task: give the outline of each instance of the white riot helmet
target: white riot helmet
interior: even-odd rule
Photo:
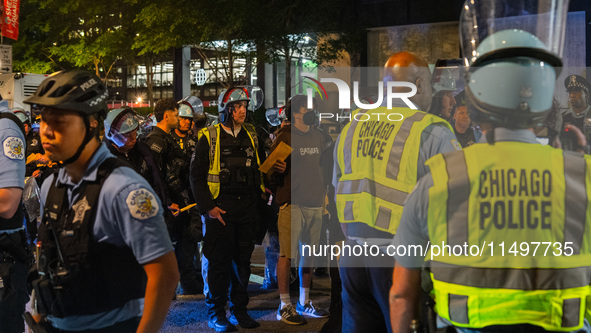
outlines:
[[[232,87],[226,90],[222,91],[218,99],[218,110],[220,123],[225,123],[230,119],[231,111],[232,113],[231,106],[236,102],[243,101],[247,101],[247,111],[254,111],[262,105],[264,97],[263,92],[258,86],[238,86],[236,87]]]
[[[465,63],[469,68],[466,77],[466,98],[474,120],[509,128],[527,128],[536,126],[542,123],[551,109],[555,82],[562,65],[560,58],[563,46],[568,0],[470,0],[465,2],[460,23],[461,44]]]
[[[462,59],[438,59],[432,74],[432,82],[433,95],[435,95],[441,91],[451,91],[455,96],[464,89],[462,76],[463,74],[463,63]]]
[[[179,117],[192,118],[203,115],[204,110],[203,103],[198,97],[189,95],[185,97],[180,101],[178,102],[179,106],[178,110],[179,112]]]
[[[23,124],[28,123],[30,123],[30,121],[29,117],[27,113],[23,108],[17,107],[15,108],[9,109],[9,111],[13,113]]]
[[[284,120],[288,117],[286,117],[285,106],[284,107],[268,109],[265,114],[266,118],[268,122],[271,126],[278,126],[282,124],[283,120]]]
[[[137,115],[133,109],[129,108],[120,108],[109,111],[104,121],[105,137],[118,147],[123,147],[128,142],[129,138],[127,134],[139,129],[139,123]]]

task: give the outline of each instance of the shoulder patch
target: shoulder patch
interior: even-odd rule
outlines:
[[[159,208],[158,202],[154,194],[150,191],[144,188],[132,191],[127,195],[126,202],[131,216],[137,219],[144,220],[157,215]]]
[[[462,150],[462,148],[460,144],[456,139],[452,139],[451,142],[455,149],[458,150]]]
[[[3,142],[3,147],[4,155],[10,159],[17,160],[23,160],[25,153],[25,147],[23,143],[23,140],[18,137],[7,137]]]
[[[150,149],[158,153],[159,153],[162,151],[163,147],[155,143],[153,143],[150,147]]]

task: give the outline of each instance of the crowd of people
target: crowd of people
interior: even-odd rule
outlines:
[[[248,312],[252,252],[266,232],[269,241],[265,287],[280,290],[276,319],[290,325],[305,325],[307,318],[328,318],[322,332],[591,332],[591,283],[589,279],[591,236],[589,224],[591,157],[584,154],[591,129],[589,97],[591,86],[583,76],[569,73],[563,83],[569,97],[569,109],[561,110],[552,96],[561,64],[561,44],[548,39],[564,29],[564,8],[556,2],[546,8],[527,2],[530,13],[542,8],[554,14],[540,16],[545,30],[493,29],[495,20],[528,12],[513,1],[501,10],[490,1],[467,2],[460,21],[464,74],[456,76],[450,68],[438,66],[433,74],[424,58],[410,51],[395,52],[384,65],[383,83],[401,81],[413,84],[417,92],[406,101],[394,100],[391,106],[354,110],[335,140],[327,134],[317,114],[317,100],[296,94],[283,107],[266,112],[269,124],[254,124],[248,114],[262,106],[262,90],[253,86],[232,86],[219,94],[217,118],[205,113],[200,98],[160,99],[154,106],[155,123],[147,133],[143,118],[130,108],[107,109],[107,88],[96,75],[80,70],[62,71],[49,76],[25,102],[34,106],[40,120],[38,132],[32,129],[33,116],[23,109],[10,109],[0,102],[0,328],[0,333],[24,333],[23,315],[32,332],[158,332],[174,298],[204,294],[209,327],[220,333],[261,326]],[[320,247],[326,228],[330,236],[325,245],[339,247],[337,264],[330,263],[331,301],[329,310],[318,306],[310,296],[314,267],[322,265],[312,248]],[[35,178],[40,186],[39,221],[31,221],[22,201],[25,177]],[[565,132],[575,133],[572,152],[540,144],[538,134],[559,146]],[[289,287],[295,277],[300,291],[294,305]],[[551,243],[551,252],[536,253],[530,246]],[[395,121],[378,117],[394,111],[402,118]],[[30,297],[35,298],[33,315],[24,311]],[[393,86],[395,93],[408,88]],[[345,251],[371,248],[370,252]]]

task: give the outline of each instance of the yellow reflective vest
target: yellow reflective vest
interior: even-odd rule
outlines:
[[[395,108],[388,110],[385,106],[370,110],[357,110],[354,114],[351,122],[345,126],[340,135],[338,146],[338,164],[341,174],[336,191],[336,204],[340,223],[362,222],[378,230],[395,234],[400,220],[405,199],[417,183],[417,165],[422,131],[434,122],[444,124],[453,131],[449,123],[438,117],[421,111],[405,108]]]
[[[220,192],[220,180],[219,176],[220,170],[220,150],[218,142],[219,136],[220,136],[221,124],[216,124],[216,125],[203,128],[199,133],[198,137],[205,135],[208,141],[210,149],[210,155],[209,159],[210,161],[207,182],[213,199],[217,198]],[[258,138],[253,124],[243,123],[242,128],[246,130],[246,132],[250,139],[252,146],[255,151],[257,162],[257,166],[261,166],[261,162],[258,151]],[[264,193],[265,189],[263,181],[263,174],[260,172],[260,188]]]
[[[427,161],[435,185],[429,189],[428,228],[431,249],[425,258],[430,261],[436,312],[456,326],[478,328],[493,325],[532,324],[553,331],[572,331],[582,327],[585,315],[589,316],[589,305],[591,290],[591,209],[590,201],[591,157],[536,144],[513,142],[498,142],[493,145],[477,144],[460,151],[437,155]]]

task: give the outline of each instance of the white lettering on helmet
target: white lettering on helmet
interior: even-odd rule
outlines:
[[[97,84],[96,80],[93,78],[91,78],[91,79],[84,83],[80,86],[83,91],[85,91],[96,84]]]
[[[105,100],[108,96],[108,91],[106,91],[101,95],[100,95],[93,100],[88,103],[88,105],[92,107],[97,105],[101,102]]]

